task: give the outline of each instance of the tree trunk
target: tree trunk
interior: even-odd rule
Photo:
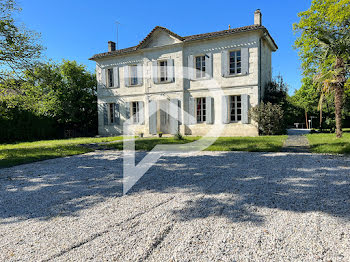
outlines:
[[[337,72],[336,75],[336,79],[335,88],[335,110],[336,130],[336,137],[341,139],[342,135],[342,115],[343,103],[344,85],[346,80],[345,76],[346,70],[345,72],[345,67],[343,59],[337,56],[336,61],[335,68]]]
[[[306,125],[306,129],[309,129],[308,124],[308,115],[306,109],[305,111],[305,117]]]

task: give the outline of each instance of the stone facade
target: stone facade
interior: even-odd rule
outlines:
[[[123,123],[134,113],[133,108],[134,102],[139,102],[137,123],[132,124],[136,132],[148,135],[154,135],[158,132],[173,134],[179,132],[185,135],[204,136],[210,128],[223,127],[220,136],[258,136],[257,126],[248,117],[248,109],[258,104],[262,97],[264,87],[271,79],[271,52],[276,51],[277,47],[273,40],[264,27],[258,25],[248,30],[233,31],[237,29],[226,30],[221,34],[202,37],[200,35],[198,40],[179,36],[162,27],[156,27],[140,45],[127,50],[120,50],[96,55],[92,58],[96,63],[98,101],[99,135],[114,135],[123,134]],[[241,55],[241,67],[241,73],[228,75],[229,52],[239,50]],[[237,106],[241,118],[237,121],[230,121],[230,96],[240,96],[241,104]],[[194,58],[200,55],[205,57],[205,67],[206,77],[197,79],[193,76],[196,74]],[[206,111],[201,113],[206,115],[206,121],[197,122],[197,106],[196,98],[206,98]],[[157,61],[167,61],[167,74],[168,80],[163,83],[159,83],[160,68]],[[138,79],[132,86],[130,83],[134,68]],[[170,106],[170,102],[178,104],[178,110]],[[153,114],[149,115],[153,109],[157,111]],[[115,108],[111,109],[111,102]],[[112,81],[109,74],[113,75]]]

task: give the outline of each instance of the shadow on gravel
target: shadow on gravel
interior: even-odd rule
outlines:
[[[215,152],[214,156],[210,153],[193,156],[164,157],[142,177],[129,194],[141,194],[147,199],[149,192],[160,192],[166,194],[177,192],[191,196],[182,209],[170,210],[178,220],[188,220],[216,216],[225,217],[234,222],[250,221],[256,223],[264,223],[264,217],[259,215],[258,208],[278,209],[295,212],[304,212],[317,211],[348,220],[350,216],[350,160],[346,158],[307,154],[257,153],[236,152],[226,153]],[[74,216],[80,211],[111,197],[120,197],[122,193],[122,160],[120,152],[109,151],[108,155],[86,155],[57,159],[0,170],[0,217],[6,223],[28,218],[47,219],[57,216]],[[146,154],[140,151],[137,155],[137,162]]]

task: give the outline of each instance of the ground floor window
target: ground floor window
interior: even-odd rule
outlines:
[[[241,104],[241,97],[240,95],[236,95],[234,96],[230,96],[230,121],[232,122],[236,122],[241,121],[241,109],[242,111]]]
[[[139,109],[140,107],[139,102],[132,102],[132,109],[131,107],[132,111],[133,123],[139,123],[140,121]]]
[[[196,115],[197,123],[205,122],[206,120],[206,98],[196,98]]]
[[[115,103],[109,103],[109,122],[110,124],[114,124],[116,120],[115,117]]]

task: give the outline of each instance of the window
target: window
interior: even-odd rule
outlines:
[[[110,124],[114,124],[115,122],[115,103],[110,103],[109,106],[109,122]]]
[[[138,83],[137,69],[137,65],[131,65],[130,68],[130,85],[137,85]]]
[[[233,51],[229,53],[229,73],[230,75],[237,74],[241,73],[241,51],[239,50],[237,51]]]
[[[199,56],[195,57],[195,62],[196,74],[196,78],[204,78],[205,76],[206,67],[205,62],[205,56]]]
[[[140,122],[139,111],[139,102],[132,102],[132,111],[133,123],[138,123]]]
[[[160,61],[158,62],[159,72],[159,82],[166,82],[168,81],[167,70],[167,62],[165,59],[164,61]]]
[[[196,101],[196,113],[197,123],[205,122],[206,120],[206,98],[197,98]]]
[[[241,121],[241,109],[242,111],[241,104],[241,96],[230,96],[230,121],[232,122],[236,122]]]
[[[108,75],[107,82],[107,86],[109,87],[113,87],[113,78],[114,80],[113,72],[113,68],[111,68],[107,70],[107,77]]]

